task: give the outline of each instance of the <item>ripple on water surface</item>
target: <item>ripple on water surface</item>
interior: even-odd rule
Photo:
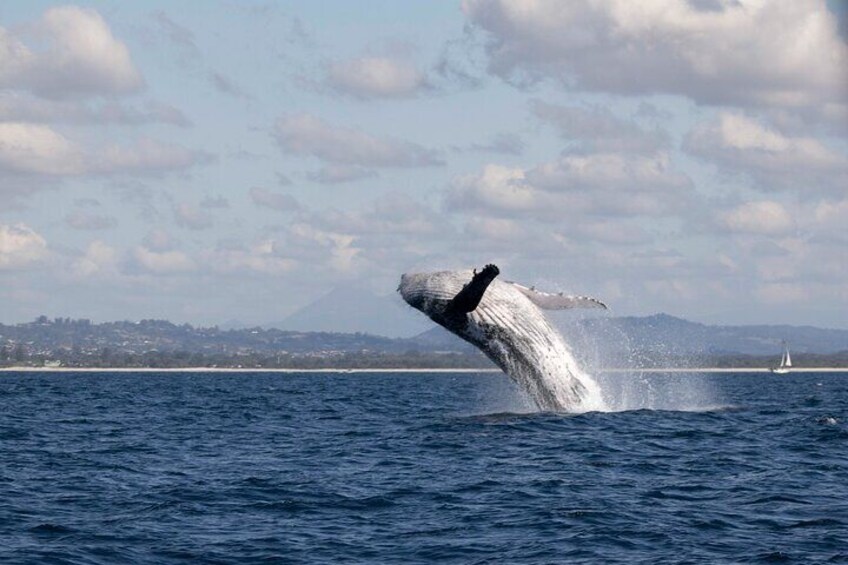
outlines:
[[[760,375],[646,375],[600,379],[617,412],[570,415],[533,412],[502,375],[486,374],[237,374],[6,374],[0,377],[0,433],[4,454],[0,482],[0,560],[5,563],[358,562],[652,563],[657,562],[848,562],[848,426],[848,374],[789,375],[778,379]]]

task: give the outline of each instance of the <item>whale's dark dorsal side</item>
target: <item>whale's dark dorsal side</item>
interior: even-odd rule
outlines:
[[[445,315],[452,316],[467,314],[474,311],[478,306],[483,297],[484,293],[491,283],[500,272],[497,266],[489,264],[479,273],[475,271],[471,281],[463,287],[461,291],[447,304],[445,311]]]

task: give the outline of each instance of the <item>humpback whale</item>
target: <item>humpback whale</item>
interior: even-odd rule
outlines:
[[[545,293],[519,284],[495,279],[500,273],[497,266],[490,264],[482,269],[402,274],[398,291],[407,303],[456,335],[476,346],[524,390],[542,411],[581,412],[606,409],[600,390],[596,382],[578,367],[567,345],[542,311],[580,307],[606,309],[605,305],[594,298]]]

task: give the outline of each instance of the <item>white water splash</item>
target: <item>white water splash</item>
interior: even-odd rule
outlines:
[[[567,320],[560,317],[557,321],[557,327],[561,328],[577,354],[578,360],[599,390],[602,397],[603,406],[597,410],[614,412],[635,410],[712,411],[728,408],[722,401],[720,392],[709,375],[689,373],[658,373],[643,369],[607,371],[609,367],[633,366],[637,367],[645,362],[645,353],[633,345],[630,337],[615,324],[604,324],[604,318],[595,318],[595,331],[589,332],[573,316]],[[700,356],[695,354],[688,356],[661,343],[655,343],[651,348],[650,361],[666,367],[682,364],[695,365]]]
[[[719,396],[709,376],[705,374],[683,373],[656,373],[637,371],[618,371],[599,374],[598,379],[608,406],[609,411],[656,410],[699,412],[721,410],[729,407],[719,402]]]

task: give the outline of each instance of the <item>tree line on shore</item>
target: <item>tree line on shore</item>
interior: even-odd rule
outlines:
[[[445,369],[489,369],[495,366],[480,352],[440,352],[414,351],[400,352],[362,351],[299,353],[250,351],[236,354],[208,353],[184,350],[131,352],[111,347],[106,347],[84,354],[79,350],[70,349],[52,353],[32,352],[23,344],[11,345],[0,346],[0,367],[140,368],[224,368],[337,369],[415,369],[422,368]],[[648,352],[639,356],[639,362],[629,366],[617,362],[600,368],[622,368],[645,369],[670,367],[765,368],[776,364],[772,357],[731,354],[691,357],[683,356],[672,358],[666,355],[654,357]],[[848,351],[832,354],[797,354],[794,358],[796,368],[848,367]]]

